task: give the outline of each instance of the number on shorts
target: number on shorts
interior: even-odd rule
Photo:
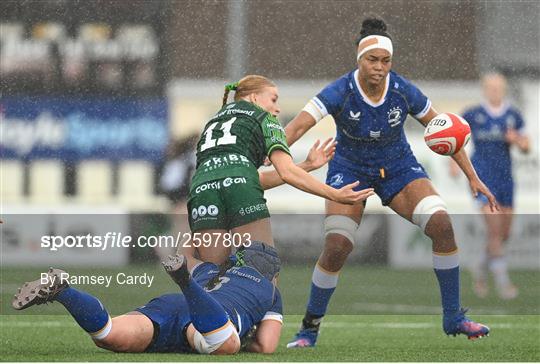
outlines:
[[[220,128],[223,132],[223,136],[217,140],[212,138],[213,130],[217,126],[218,122],[213,123],[206,129],[204,133],[205,137],[205,141],[201,147],[200,151],[202,152],[206,150],[214,147],[217,145],[224,145],[235,144],[237,137],[231,134],[231,129],[233,124],[237,118],[234,117],[222,124]]]

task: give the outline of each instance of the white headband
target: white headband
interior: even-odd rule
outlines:
[[[368,51],[374,49],[383,49],[388,51],[392,56],[393,52],[393,47],[391,39],[387,37],[378,35],[373,35],[366,37],[361,40],[358,45],[357,54],[357,60],[359,60],[362,55]]]

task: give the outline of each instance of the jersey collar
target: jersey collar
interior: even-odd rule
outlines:
[[[383,95],[380,100],[376,103],[372,102],[366,94],[365,94],[360,85],[358,79],[359,70],[357,69],[356,69],[353,74],[354,82],[356,88],[364,102],[373,107],[377,107],[381,105],[386,101],[386,97],[388,92],[390,79],[390,73],[387,74],[385,82],[385,88],[383,94]]]
[[[505,101],[504,101],[500,107],[496,108],[493,107],[486,102],[482,102],[482,106],[486,113],[492,118],[496,118],[500,117],[506,113],[509,107],[509,103]]]

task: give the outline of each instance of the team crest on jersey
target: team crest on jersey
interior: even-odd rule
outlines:
[[[358,121],[359,121],[361,113],[360,111],[359,111],[355,113],[351,110],[349,112],[349,120]]]
[[[226,107],[226,109],[230,109],[234,107],[235,106],[237,105],[234,103],[232,103]]]
[[[373,139],[378,140],[381,136],[381,131],[370,131],[370,137]]]
[[[402,111],[400,107],[393,107],[388,113],[388,123],[389,123],[391,127],[395,127],[401,123],[401,119]]]
[[[343,175],[342,173],[338,173],[330,178],[329,184],[334,187],[339,186],[343,183]]]

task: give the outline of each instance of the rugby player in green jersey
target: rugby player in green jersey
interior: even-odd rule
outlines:
[[[205,126],[197,147],[197,168],[192,180],[188,204],[188,211],[193,243],[200,242],[197,247],[201,260],[221,264],[228,257],[232,245],[238,246],[247,242],[259,242],[273,246],[269,213],[262,190],[286,183],[306,192],[344,204],[355,204],[363,201],[373,194],[373,189],[354,191],[359,182],[352,183],[340,189],[335,189],[319,181],[293,162],[286,140],[284,130],[276,117],[280,111],[278,104],[278,89],[273,82],[263,76],[251,75],[243,78],[238,82],[226,86],[223,101],[223,106]],[[262,165],[267,156],[276,170],[258,173],[257,169]],[[227,103],[229,91],[235,91],[234,102]],[[205,243],[200,245],[202,239]]]

